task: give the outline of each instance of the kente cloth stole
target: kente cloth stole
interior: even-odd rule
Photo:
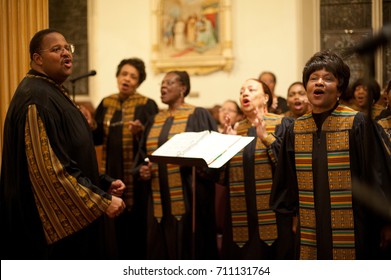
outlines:
[[[255,188],[256,198],[251,198],[256,200],[258,226],[258,231],[260,239],[270,246],[277,237],[276,217],[274,212],[270,209],[269,204],[270,195],[272,184],[272,168],[270,159],[268,156],[267,148],[258,137],[255,136],[256,145],[254,157],[254,172]],[[233,240],[239,247],[243,247],[245,243],[249,240],[249,230],[246,199],[246,188],[245,184],[243,158],[243,149],[230,160],[230,199],[232,226],[233,236]],[[266,114],[264,118],[266,122],[266,128],[269,133],[274,133],[276,126],[281,123],[282,117],[272,114]],[[252,125],[246,118],[240,123],[237,131],[239,135],[247,135]]]
[[[383,127],[383,128],[389,139],[391,142],[391,115],[387,117],[382,119],[378,120],[378,124]],[[390,151],[388,151],[389,153],[390,155]],[[388,146],[386,145],[385,145],[386,147]]]
[[[333,259],[355,259],[355,248],[354,221],[352,205],[352,185],[350,167],[349,138],[349,131],[352,127],[356,112],[345,106],[340,105],[334,111],[325,121],[322,126],[322,131],[326,132],[327,154],[327,163],[330,194],[331,224],[332,229]],[[316,134],[317,128],[311,113],[297,120],[294,125],[295,141],[295,162],[297,174],[299,196],[300,240],[300,259],[317,259],[316,220],[316,216],[314,196],[312,160],[313,142],[313,138]]]
[[[372,120],[374,120],[384,109],[384,107],[380,105],[376,104],[373,104],[371,110],[372,108],[371,115]]]
[[[126,186],[125,190],[122,197],[128,209],[131,209],[133,205],[133,177],[131,174],[131,170],[134,158],[133,149],[133,136],[129,128],[128,123],[134,120],[135,107],[139,105],[143,105],[147,103],[148,98],[136,93],[123,102],[121,107],[118,94],[111,95],[104,100],[103,106],[107,109],[104,118],[103,125],[105,134],[102,149],[102,157],[101,172],[106,174],[107,145],[107,139],[112,118],[115,112],[122,110],[122,118],[121,122],[122,128],[123,162],[123,174],[124,178],[121,178]]]
[[[171,209],[171,213],[178,221],[185,212],[185,207],[183,195],[183,185],[180,172],[180,166],[172,164],[167,164],[168,181]],[[177,108],[172,117],[174,118],[173,123],[170,129],[168,140],[176,134],[184,132],[186,128],[189,115],[193,114],[195,107],[184,103],[181,107]],[[147,142],[147,154],[150,154],[158,148],[158,142],[159,136],[166,121],[170,116],[169,111],[163,111],[156,115],[154,120],[154,124],[150,131]],[[154,215],[159,222],[163,216],[163,212],[160,188],[158,164],[152,162],[152,172],[151,177],[152,191],[154,210]]]

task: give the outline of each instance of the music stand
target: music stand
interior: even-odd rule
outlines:
[[[149,155],[148,157],[151,162],[167,164],[174,164],[182,166],[188,166],[192,168],[192,181],[191,185],[192,189],[192,253],[192,258],[195,259],[195,241],[196,219],[196,167],[208,167],[204,159],[198,158],[193,158],[175,157],[171,157],[159,156]]]
[[[150,162],[175,164],[181,166],[188,166],[192,167],[192,213],[192,254],[194,260],[195,254],[195,241],[196,219],[196,167],[220,168],[222,166],[255,138],[253,137],[234,135],[226,135],[211,131],[204,131],[202,132],[185,132],[174,135],[171,139],[166,142],[150,155],[148,155]]]

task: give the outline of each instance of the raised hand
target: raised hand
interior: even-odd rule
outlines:
[[[233,127],[231,124],[231,120],[229,114],[226,114],[224,118],[224,128],[222,133],[224,134],[237,135],[237,130],[239,123],[237,122]]]
[[[262,140],[264,140],[268,135],[268,133],[266,129],[266,123],[264,119],[264,114],[260,113],[260,111],[256,110],[254,110],[254,112],[255,116],[256,116],[254,121],[253,124],[256,128],[257,136]]]

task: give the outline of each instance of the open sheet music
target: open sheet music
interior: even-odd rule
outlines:
[[[155,151],[152,154],[153,157],[173,157],[173,163],[175,163],[175,158],[203,159],[208,167],[213,168],[218,168],[222,166],[255,138],[253,137],[235,135],[228,135],[208,130],[200,132],[185,132],[174,135],[170,140],[165,143]]]

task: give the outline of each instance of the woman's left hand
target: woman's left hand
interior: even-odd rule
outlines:
[[[266,128],[266,123],[264,119],[264,115],[262,114],[257,110],[254,112],[256,116],[255,120],[253,124],[256,128],[257,136],[262,140],[264,140],[268,135]]]

